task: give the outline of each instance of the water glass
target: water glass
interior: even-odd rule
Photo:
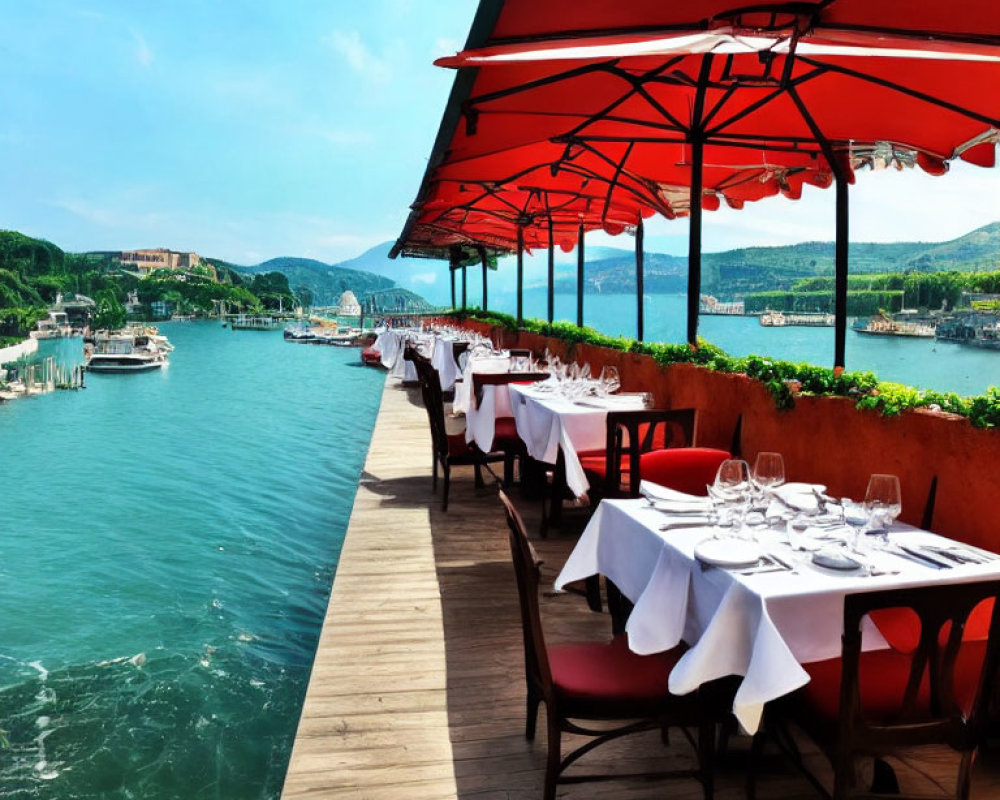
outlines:
[[[753,469],[753,480],[756,485],[764,489],[777,487],[785,483],[785,469],[783,459],[780,453],[772,452],[759,452],[756,458]]]
[[[872,474],[868,485],[864,502],[875,527],[883,526],[888,528],[901,512],[901,494],[898,476],[885,474]]]
[[[605,365],[602,369],[599,376],[599,389],[604,395],[613,394],[620,388],[620,378],[618,370],[614,365]]]

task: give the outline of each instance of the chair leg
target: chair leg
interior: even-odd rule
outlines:
[[[753,735],[751,742],[750,755],[747,770],[746,796],[747,800],[755,800],[756,796],[756,782],[759,763],[762,756],[765,742],[765,734],[762,732],[758,732]]]
[[[709,714],[703,714],[699,722],[698,760],[700,777],[703,787],[704,800],[713,800],[714,792],[715,751],[716,745],[716,724]]]
[[[478,489],[483,487],[484,483],[482,475],[482,470],[481,463],[477,460],[474,465],[475,487]]]
[[[591,610],[598,613],[603,610],[600,592],[600,580],[598,575],[592,575],[585,579],[585,595],[588,606]],[[622,631],[612,631],[619,634]],[[608,585],[610,588],[610,581]]]
[[[506,452],[504,459],[504,488],[507,489],[511,487],[514,482],[515,464],[516,454],[512,452]]]
[[[625,597],[613,582],[606,580],[608,607],[612,622],[612,632],[616,635],[623,633],[629,616],[633,607],[632,603]]]
[[[558,719],[554,713],[547,711],[547,725],[548,747],[543,800],[555,800],[556,788],[560,770],[561,756],[561,730]]]
[[[432,491],[436,492],[437,488],[438,478],[438,459],[437,454],[438,453],[434,452],[432,458]]]
[[[533,741],[535,737],[537,718],[539,706],[542,699],[540,695],[529,686],[527,693],[525,738],[530,741]]]

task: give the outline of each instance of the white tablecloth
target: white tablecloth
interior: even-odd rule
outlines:
[[[438,372],[442,391],[448,391],[452,389],[460,372],[454,356],[454,344],[459,340],[453,336],[439,336],[434,339],[431,363]]]
[[[439,350],[442,354],[446,352],[444,347],[439,347],[438,342],[442,338],[433,332],[414,329],[386,329],[379,333],[373,345],[381,354],[381,362],[391,376],[407,382],[417,382],[417,376],[414,364],[404,359],[405,346],[408,342],[419,348],[422,353],[432,360],[442,378],[442,390],[450,389],[454,381],[454,375],[457,371],[457,366],[452,367],[453,372],[449,372],[451,383],[444,385],[446,377],[442,370],[442,365],[447,371],[447,362],[443,355],[438,356],[441,366],[435,363],[435,357]],[[454,366],[451,342],[447,344],[447,354]]]
[[[696,544],[714,533],[710,527],[659,530],[671,517],[650,507],[645,500],[605,501],[600,505],[556,580],[556,588],[598,573],[608,576],[635,605],[626,627],[630,648],[641,655],[667,650],[682,640],[692,645],[670,674],[669,687],[674,694],[687,694],[706,682],[728,675],[744,676],[734,702],[733,712],[746,731],[757,731],[765,702],[794,691],[809,680],[800,664],[840,655],[844,596],[849,592],[1000,577],[1000,561],[935,570],[882,552],[877,555],[881,566],[900,573],[863,577],[855,573],[840,573],[805,564],[796,573],[785,571],[745,575],[714,567],[705,568],[693,557]],[[933,533],[895,526],[893,536],[905,535],[909,543],[949,543]],[[888,646],[872,624],[864,630],[864,647],[870,649]],[[779,533],[766,534],[762,546],[782,554],[778,547]]]
[[[510,366],[510,355],[478,355],[471,352],[462,375],[462,380],[460,384],[456,385],[453,406],[454,413],[465,413],[468,417],[470,410],[474,412],[473,383],[472,377],[474,373],[489,374],[508,373]],[[489,438],[492,442],[492,431]]]
[[[577,498],[584,496],[590,487],[577,453],[589,450],[602,450],[606,444],[606,421],[609,410],[642,409],[642,397],[621,395],[610,397],[605,400],[591,399],[575,402],[555,393],[540,391],[531,386],[513,384],[509,386],[511,407],[519,437],[524,441],[529,455],[542,462],[554,464],[561,448],[564,458],[567,486]]]

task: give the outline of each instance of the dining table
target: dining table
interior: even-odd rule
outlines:
[[[609,411],[642,410],[645,406],[647,397],[640,393],[577,396],[554,380],[538,382],[528,385],[511,384],[509,388],[511,412],[514,418],[518,436],[524,441],[528,454],[538,461],[550,464],[562,463],[565,471],[565,484],[574,497],[584,498],[591,488],[578,454],[590,451],[603,451],[606,445],[606,422]]]
[[[643,482],[644,498],[601,501],[554,583],[558,591],[570,583],[603,573],[634,605],[625,627],[629,648],[640,655],[666,651],[685,641],[689,647],[668,676],[670,692],[683,696],[714,680],[728,676],[740,677],[732,709],[743,730],[757,732],[766,703],[795,691],[810,680],[802,664],[840,656],[844,598],[848,593],[1000,578],[1000,556],[899,522],[892,522],[875,536],[837,524],[837,505],[823,503],[822,487],[806,487],[776,510],[774,502],[749,525],[741,528],[721,527],[719,515],[706,498],[689,497]],[[863,648],[878,649],[890,646],[876,625],[867,619],[863,631]],[[809,550],[795,549],[787,535],[790,520],[807,532]]]

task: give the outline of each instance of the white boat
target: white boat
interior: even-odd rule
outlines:
[[[895,319],[883,311],[866,321],[858,319],[852,327],[854,331],[861,334],[887,336],[930,338],[935,337],[936,327],[934,323],[926,321]]]
[[[86,342],[84,352],[86,370],[93,372],[118,373],[149,371],[160,368],[168,364],[167,347],[172,348],[166,338],[139,328],[134,328],[115,332],[99,331],[95,336],[93,342]]]
[[[36,323],[36,329],[30,332],[30,336],[35,339],[51,339],[68,337],[72,335],[72,328],[68,320],[67,313],[60,311],[48,311],[48,319],[40,320]]]
[[[832,327],[835,321],[834,314],[818,313],[787,314],[779,311],[768,311],[759,316],[759,325],[767,327],[802,326],[817,327]]]

